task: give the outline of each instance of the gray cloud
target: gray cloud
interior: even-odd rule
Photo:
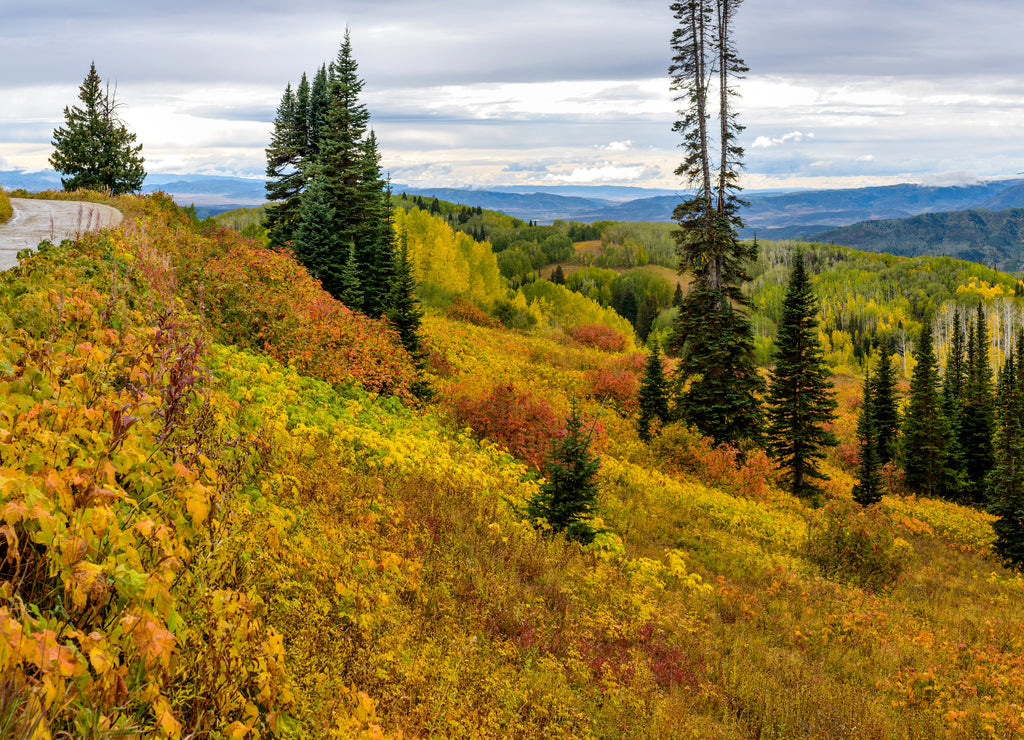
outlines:
[[[385,152],[412,176],[459,177],[463,166],[519,177],[604,165],[587,161],[584,150],[629,140],[629,157],[645,151],[642,175],[670,171],[679,155],[670,108],[657,107],[667,96],[668,41],[673,24],[667,0],[518,0],[514,4],[464,0],[427,4],[419,0],[298,0],[285,4],[268,0],[180,0],[172,4],[117,0],[96,3],[56,0],[5,6],[0,31],[0,69],[16,70],[22,101],[13,107],[10,84],[0,82],[0,144],[45,144],[93,59],[103,77],[117,82],[128,123],[160,120],[153,108],[176,95],[170,113],[200,120],[190,131],[196,151],[174,153],[171,142],[141,139],[157,160],[224,170],[237,166],[259,174],[259,156],[226,150],[259,147],[270,131],[251,124],[269,124],[284,85],[334,57],[346,26],[350,26],[367,100]],[[749,173],[814,177],[837,174],[892,176],[938,170],[1001,174],[1024,170],[1024,122],[1017,123],[1024,84],[1014,74],[1024,67],[1024,46],[1016,39],[1024,22],[1024,3],[1001,0],[746,0],[737,17],[738,48],[751,67],[749,83],[776,78],[811,90],[789,102],[740,100]],[[566,92],[560,102],[578,106],[578,111],[523,106],[511,96],[465,101],[463,85],[558,82],[589,83]],[[751,148],[759,136],[770,142],[798,129],[817,136],[772,147]],[[934,86],[929,98],[887,95],[888,90],[921,83]],[[218,87],[246,87],[249,97],[188,96]],[[66,90],[39,103],[34,85]],[[15,148],[2,148],[8,162],[17,162]],[[435,159],[437,165],[410,162],[414,157]],[[527,170],[533,161],[553,169]],[[619,158],[611,167],[629,167]]]

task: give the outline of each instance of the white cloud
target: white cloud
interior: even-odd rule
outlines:
[[[867,163],[869,162],[873,162],[875,159],[874,155],[864,155],[857,158],[857,162],[863,162]]]
[[[805,134],[799,131],[794,131],[785,134],[781,137],[775,138],[764,136],[758,136],[752,144],[752,148],[768,148],[785,144],[789,142],[794,142],[799,143],[806,138],[815,138],[813,133]]]
[[[641,179],[646,173],[646,168],[642,165],[629,166],[613,165],[605,162],[603,165],[591,167],[577,167],[566,173],[550,173],[544,179],[549,181],[576,184],[583,184],[601,182],[624,181],[635,181]]]
[[[610,151],[625,151],[631,149],[632,145],[632,140],[627,140],[623,141],[612,141],[604,148]]]

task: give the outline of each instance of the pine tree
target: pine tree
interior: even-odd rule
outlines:
[[[344,248],[339,242],[334,226],[334,209],[331,203],[326,183],[322,174],[317,174],[313,178],[301,200],[299,216],[292,243],[292,248],[297,259],[304,264],[312,275],[320,280],[325,290],[337,297],[341,295],[343,281],[344,263],[338,263],[333,256],[344,252]]]
[[[965,388],[959,439],[964,461],[966,484],[962,497],[967,503],[982,504],[986,499],[986,482],[994,463],[993,442],[995,423],[994,399],[992,389],[992,372],[989,360],[989,342],[987,324],[981,302],[977,307],[976,321],[968,339],[967,383]]]
[[[404,347],[414,359],[419,360],[423,358],[422,340],[420,336],[420,329],[423,313],[416,295],[417,284],[413,272],[413,266],[408,251],[407,240],[404,233],[397,251],[394,256],[394,278],[388,295],[386,317],[399,333]]]
[[[684,298],[680,282],[676,282],[675,288],[671,305],[678,308],[682,305]]]
[[[955,473],[950,467],[951,432],[948,421],[942,409],[937,362],[933,351],[931,323],[929,319],[924,325],[918,344],[917,363],[912,374],[909,400],[903,422],[900,452],[900,459],[908,487],[921,495],[931,497],[945,496],[955,489]]]
[[[648,354],[643,377],[641,378],[638,394],[639,415],[637,422],[638,434],[643,441],[650,441],[650,425],[656,418],[663,424],[669,423],[670,417],[668,402],[668,395],[660,349],[656,343]]]
[[[770,376],[766,406],[767,424],[767,447],[769,454],[779,462],[792,494],[817,501],[818,487],[813,481],[827,478],[819,471],[816,461],[825,457],[824,448],[837,445],[837,439],[823,427],[834,420],[837,405],[822,351],[817,339],[817,307],[805,266],[802,252],[798,251],[795,257],[773,352],[774,367]]]
[[[861,410],[858,416],[857,433],[860,457],[858,472],[858,480],[853,489],[853,499],[862,506],[868,506],[881,501],[882,483],[880,472],[880,459],[878,453],[878,439],[874,424],[874,400],[872,396],[873,384],[871,380],[870,371],[866,369]]]
[[[655,295],[649,293],[644,296],[637,310],[635,327],[637,335],[642,343],[646,343],[651,332],[655,320],[660,313],[660,306]]]
[[[305,184],[305,179],[301,167],[305,138],[297,127],[299,107],[289,82],[277,110],[271,142],[266,151],[267,166],[266,197],[274,205],[266,210],[263,225],[267,230],[269,242],[272,247],[281,248],[293,239],[300,217],[301,202],[300,198]]]
[[[885,342],[879,352],[879,361],[872,380],[870,391],[871,402],[870,406],[871,424],[875,435],[878,466],[884,465],[895,459],[897,452],[897,445],[899,429],[899,419],[896,398],[896,383],[895,370],[892,363],[892,342]]]
[[[748,279],[745,266],[756,257],[756,244],[740,242],[735,231],[742,226],[737,175],[743,151],[736,141],[742,129],[732,108],[734,83],[747,69],[732,47],[731,24],[740,0],[689,0],[671,5],[677,25],[672,38],[673,59],[669,70],[683,116],[672,128],[683,135],[684,159],[676,171],[695,192],[675,209],[680,273],[687,271],[693,275],[693,287],[680,306],[669,347],[680,358],[672,385],[680,417],[717,442],[733,442],[760,437],[760,413],[757,397],[764,387],[756,368],[752,331],[746,311],[750,304],[740,288]],[[718,117],[717,158],[712,148],[712,113]],[[717,111],[710,97],[712,78],[718,77]]]
[[[371,129],[364,143],[361,179],[361,199],[363,203],[363,238],[357,243],[356,256],[359,267],[364,296],[362,310],[366,315],[376,318],[384,314],[390,287],[395,275],[394,247],[395,237],[392,217],[391,192],[390,185],[381,175],[380,160],[375,133]]]
[[[326,65],[322,65],[315,75],[311,86],[307,117],[307,130],[308,134],[307,147],[307,160],[311,165],[319,161],[321,134],[326,123],[328,111],[330,107],[329,86],[329,79]]]
[[[1004,364],[1000,386],[999,421],[995,441],[995,464],[989,476],[991,499],[988,511],[998,518],[992,523],[995,536],[994,550],[1003,559],[1017,568],[1024,568],[1024,381],[1024,330],[1018,335],[1016,359],[1011,355]]]
[[[581,415],[574,398],[566,422],[566,435],[555,443],[547,461],[546,478],[539,490],[527,504],[525,514],[532,520],[544,520],[555,533],[564,532],[568,538],[585,543],[590,542],[597,532],[589,521],[597,511],[599,459],[591,453],[590,446],[593,429],[584,430]]]
[[[561,264],[558,264],[552,274],[551,282],[558,285],[565,285],[566,280],[564,272],[562,268]]]
[[[107,83],[105,90],[93,62],[88,73],[79,89],[78,97],[84,107],[73,106],[64,108],[65,126],[54,130],[52,144],[55,149],[49,160],[52,167],[62,175],[62,185],[65,190],[87,189],[108,190],[114,195],[140,191],[145,178],[144,159],[141,155],[142,144],[135,145],[136,135],[128,131],[117,112],[121,105]]]
[[[354,244],[349,243],[348,256],[341,277],[339,300],[353,310],[358,310],[363,302],[363,292],[361,287],[358,264],[356,258]]]

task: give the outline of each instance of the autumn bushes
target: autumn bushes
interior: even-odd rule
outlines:
[[[0,462],[0,670],[5,684],[0,709],[5,737],[218,734],[225,736],[275,732],[287,699],[280,636],[266,626],[262,597],[239,580],[232,522],[251,519],[250,500],[241,494],[261,467],[266,447],[251,431],[237,426],[238,404],[209,388],[204,337],[194,320],[153,304],[117,232],[41,250],[0,281]]]
[[[158,196],[140,204],[148,214],[141,229],[147,242],[155,242],[170,259],[176,281],[193,306],[203,313],[218,340],[266,353],[286,363],[293,363],[301,372],[333,383],[358,383],[372,392],[411,398],[410,391],[416,372],[395,331],[382,322],[354,312],[332,298],[289,253],[270,251],[226,228],[202,232],[170,202]]]
[[[13,216],[13,210],[9,196],[3,189],[0,189],[0,224],[3,224]]]

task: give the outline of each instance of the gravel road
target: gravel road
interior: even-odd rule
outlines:
[[[34,248],[42,241],[47,239],[56,244],[67,238],[73,238],[84,233],[118,225],[122,219],[121,211],[109,206],[86,202],[10,198],[14,213],[13,217],[0,227],[0,272],[17,265],[16,252],[29,247]]]

